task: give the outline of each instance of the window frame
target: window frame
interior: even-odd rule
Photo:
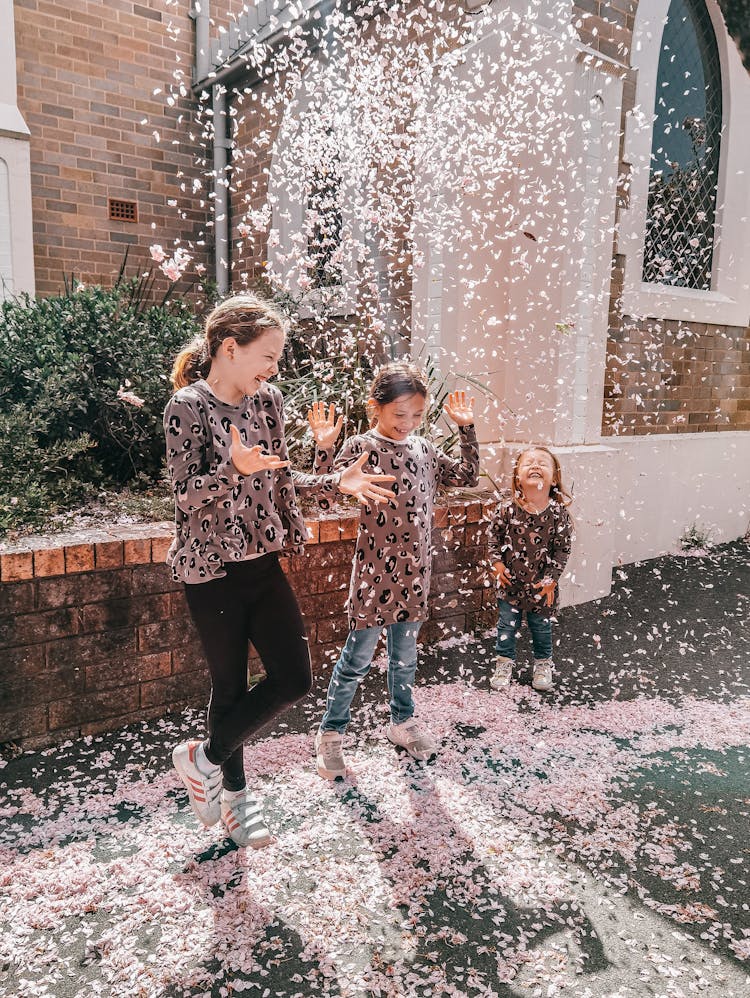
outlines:
[[[299,285],[299,270],[282,259],[290,250],[294,235],[303,232],[305,216],[309,205],[311,189],[308,184],[301,200],[290,197],[285,185],[279,182],[279,173],[274,167],[277,162],[284,163],[293,153],[293,129],[284,128],[287,121],[283,120],[273,146],[269,174],[269,201],[272,206],[271,230],[277,234],[277,244],[267,246],[267,258],[270,266],[281,278],[283,285],[301,300],[300,318],[310,318],[323,303],[327,314],[336,317],[347,317],[356,313],[358,278],[356,263],[346,258],[341,264],[341,283],[304,289]],[[349,231],[355,240],[362,240],[365,236],[353,212],[346,212],[345,206],[360,203],[362,195],[347,179],[345,169],[342,175],[342,232]],[[313,97],[306,89],[304,83],[284,114],[297,115],[306,111]],[[322,55],[307,69],[306,74],[316,74],[324,68],[326,58]]]
[[[714,31],[719,54],[723,116],[714,235],[711,291],[642,281],[656,88],[663,32],[671,0],[652,0],[638,5],[633,35],[631,66],[637,72],[635,106],[626,116],[622,161],[631,168],[629,205],[621,210],[616,251],[625,257],[621,312],[626,315],[740,326],[747,325],[750,314],[750,244],[744,233],[750,213],[750,185],[747,174],[750,167],[750,78],[728,33],[715,0],[705,0]]]

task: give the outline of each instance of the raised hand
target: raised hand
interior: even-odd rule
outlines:
[[[443,410],[447,416],[451,419],[459,426],[471,425],[474,421],[474,415],[473,411],[475,400],[473,396],[467,404],[465,391],[457,391],[449,394],[444,404]]]
[[[317,446],[322,450],[326,450],[333,446],[340,434],[343,426],[343,416],[335,417],[335,406],[331,403],[327,408],[324,402],[315,401],[307,413],[307,419]]]
[[[390,488],[383,488],[379,483],[388,483],[396,481],[394,475],[370,474],[363,471],[363,466],[368,459],[368,453],[364,452],[356,461],[342,472],[339,488],[343,493],[352,495],[362,503],[380,503],[394,499],[394,494]]]
[[[276,456],[265,453],[260,446],[247,447],[242,441],[239,430],[232,424],[230,430],[231,440],[230,455],[232,462],[239,474],[248,475],[262,471],[273,470],[288,466],[290,462],[281,460]]]

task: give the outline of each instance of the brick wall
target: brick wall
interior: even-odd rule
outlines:
[[[209,685],[201,649],[188,614],[181,585],[173,583],[163,559],[171,538],[171,524],[132,527],[4,548],[0,554],[0,742],[16,741],[30,747],[108,730],[206,701]],[[437,509],[434,536],[435,553],[430,618],[422,628],[422,640],[429,643],[448,635],[495,623],[495,596],[479,566],[485,552],[481,502],[459,502]],[[348,630],[343,607],[350,574],[357,520],[354,516],[309,521],[312,537],[305,554],[282,559],[305,616],[315,670],[334,660]],[[250,673],[259,672],[259,662],[251,655]]]
[[[708,326],[704,324],[649,319],[637,321],[627,318],[621,325],[610,328],[604,408],[604,432],[611,434],[675,433],[750,428],[750,328]]]
[[[72,270],[82,280],[112,282],[129,247],[131,275],[149,259],[148,247],[155,242],[169,248],[175,239],[201,241],[208,215],[205,187],[193,194],[193,180],[201,178],[197,162],[202,140],[191,126],[195,104],[191,96],[180,96],[175,71],[180,70],[189,95],[193,61],[193,30],[186,3],[170,5],[164,0],[75,0],[18,0],[14,3],[18,75],[18,105],[31,132],[31,171],[37,294],[56,293]],[[138,223],[108,220],[108,197],[138,201]],[[196,259],[207,265],[204,251]]]

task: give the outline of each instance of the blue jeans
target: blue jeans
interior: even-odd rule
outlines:
[[[350,632],[333,671],[328,690],[326,708],[320,727],[321,731],[332,731],[344,732],[350,720],[350,707],[358,688],[370,669],[375,648],[383,627],[374,627]],[[388,662],[388,688],[390,696],[391,721],[395,724],[401,724],[413,716],[414,708],[412,692],[415,676],[417,660],[416,644],[420,622],[392,623],[386,627]]]
[[[496,650],[497,654],[515,661],[516,633],[520,628],[524,611],[510,604],[506,600],[498,599],[498,615]],[[535,612],[525,611],[528,624],[532,639],[534,658],[538,660],[552,658],[552,628],[550,619]]]

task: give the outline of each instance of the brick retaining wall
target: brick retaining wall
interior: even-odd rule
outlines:
[[[202,653],[188,613],[181,585],[173,583],[164,559],[172,535],[171,523],[126,527],[54,537],[38,542],[0,548],[0,743],[15,741],[32,748],[77,736],[93,734],[207,701],[208,679]],[[436,512],[430,620],[421,629],[424,642],[495,622],[494,591],[485,587],[486,579],[480,565],[485,553],[480,500],[440,507]],[[305,554],[282,559],[305,616],[314,668],[319,669],[336,656],[347,630],[343,606],[350,573],[357,520],[355,516],[307,521],[312,535]],[[250,672],[259,670],[258,660],[251,655]]]

